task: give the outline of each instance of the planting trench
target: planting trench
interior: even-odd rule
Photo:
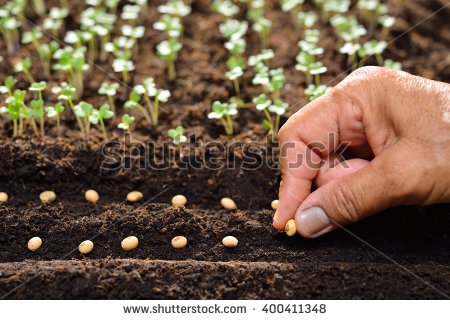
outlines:
[[[49,138],[8,140],[3,134],[10,133],[10,124],[4,125],[0,142],[0,190],[10,194],[10,202],[0,206],[0,297],[9,298],[244,298],[386,298],[395,299],[418,298],[444,298],[440,292],[450,295],[450,207],[443,205],[426,208],[412,207],[395,208],[350,227],[349,231],[365,240],[380,253],[342,229],[313,241],[296,236],[291,238],[271,228],[273,211],[269,203],[277,197],[278,171],[264,164],[258,170],[233,170],[181,169],[171,162],[171,170],[102,170],[101,138],[94,132],[89,142],[82,142],[72,119],[63,119],[65,137],[56,140],[56,129],[49,126]],[[137,126],[133,137],[139,141],[163,138],[168,128],[181,124],[203,140],[222,139],[229,145],[236,141],[264,141],[264,131],[260,125],[262,117],[253,110],[245,109],[237,121],[237,135],[231,139],[221,136],[222,132],[214,122],[205,120],[211,100],[228,98],[232,88],[223,75],[225,52],[214,18],[200,1],[195,1],[192,16],[186,23],[184,47],[179,60],[179,78],[175,84],[165,83],[164,67],[154,55],[154,46],[161,39],[154,30],[141,42],[142,58],[135,76],[136,83],[151,73],[161,87],[171,88],[175,100],[161,115],[161,124],[152,130],[141,124]],[[445,64],[450,36],[446,30],[434,32],[447,22],[449,11],[445,10],[389,46],[386,58],[401,60],[406,71],[442,81],[450,81],[450,70]],[[289,115],[302,106],[295,103],[303,98],[304,79],[293,67],[296,53],[287,44],[297,40],[287,15],[271,8],[268,13],[275,25],[271,43],[277,54],[276,65],[287,69],[287,86],[282,95],[293,106]],[[441,6],[446,1],[390,1],[400,22],[392,35],[397,36]],[[330,79],[345,69],[345,60],[331,55],[337,45],[326,36],[321,45],[327,48],[324,63],[330,68]],[[106,76],[99,72],[94,74],[86,91],[86,100],[97,105],[101,102],[95,91]],[[139,245],[135,251],[125,252],[120,247],[120,240],[130,235],[138,237]],[[45,206],[38,201],[39,192],[54,189],[58,197],[55,203]],[[175,209],[168,204],[174,194],[183,194],[189,199],[186,208]],[[239,206],[237,211],[224,211],[218,203],[225,196],[233,198]],[[97,189],[101,198],[97,205],[87,204],[83,195],[87,189]],[[96,247],[89,255],[83,256],[78,251],[79,242],[90,238]],[[188,238],[188,246],[180,251],[171,247],[170,240],[179,234]],[[43,246],[36,252],[27,251],[26,243],[33,235],[43,238]],[[125,201],[126,194],[133,190],[143,191],[144,201],[132,205]],[[220,242],[227,235],[234,235],[239,241],[238,247],[226,250]],[[243,97],[248,101],[256,92],[249,79],[244,79]],[[259,52],[256,35],[250,34],[249,49]],[[225,162],[236,160],[238,165],[242,162],[242,154],[236,150]],[[10,72],[10,64],[0,65],[2,75]],[[149,19],[155,20],[156,6],[152,5]],[[118,134],[111,129],[112,137],[120,141]],[[203,153],[198,156],[204,160],[209,154]],[[203,50],[206,41],[211,50]],[[332,34],[325,27],[324,34]],[[381,252],[394,260],[388,260]]]

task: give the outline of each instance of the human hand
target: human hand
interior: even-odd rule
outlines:
[[[365,67],[356,70],[328,93],[312,102],[293,115],[281,129],[278,136],[281,149],[280,159],[282,179],[279,195],[279,206],[275,214],[273,225],[279,230],[283,230],[288,220],[295,218],[297,230],[303,237],[314,238],[344,225],[355,222],[392,206],[417,204],[424,205],[441,202],[450,202],[450,85],[414,76],[404,72],[375,67]],[[354,157],[344,161],[336,148],[345,141]],[[313,184],[319,188],[311,192]]]

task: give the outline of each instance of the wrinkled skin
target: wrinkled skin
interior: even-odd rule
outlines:
[[[404,72],[375,67],[365,67],[355,71],[328,93],[307,105],[292,116],[279,132],[280,145],[291,145],[281,155],[282,180],[279,197],[280,202],[272,224],[279,230],[283,230],[287,221],[295,218],[297,230],[304,237],[313,238],[345,225],[358,221],[392,206],[417,204],[422,205],[450,202],[450,85],[414,76]],[[346,142],[352,155],[344,159],[337,149],[341,142]],[[300,156],[310,161],[297,162]],[[311,192],[313,186],[318,188]]]

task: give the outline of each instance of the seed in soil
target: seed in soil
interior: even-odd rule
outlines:
[[[278,209],[279,201],[280,200],[273,200],[271,203],[271,205],[272,209],[276,210]]]
[[[42,202],[42,203],[46,204],[51,203],[56,200],[56,196],[55,192],[51,191],[45,191],[41,193],[39,197]]]
[[[128,192],[127,199],[130,202],[137,202],[143,199],[143,195],[142,192],[137,191],[133,191],[129,193]]]
[[[42,239],[38,237],[32,237],[28,242],[28,249],[31,251],[35,251],[37,250],[41,247],[42,243]]]
[[[121,245],[123,250],[128,251],[134,250],[138,245],[139,242],[137,237],[133,236],[130,236],[122,240]]]
[[[222,198],[220,202],[223,207],[228,210],[235,210],[237,207],[236,203],[230,198],[224,197],[226,198]]]
[[[93,242],[89,240],[84,240],[79,246],[79,252],[83,254],[87,254],[89,253],[93,250],[94,246]]]
[[[238,244],[238,240],[233,236],[227,236],[223,238],[222,242],[225,247],[229,248],[233,248],[237,246]]]
[[[89,202],[95,204],[97,203],[99,199],[99,195],[97,191],[93,190],[87,190],[85,194],[85,199]]]
[[[177,195],[173,197],[171,201],[173,206],[176,207],[180,207],[186,205],[187,201],[187,198],[185,196],[181,195]]]
[[[0,192],[0,203],[6,203],[8,200],[8,194],[4,192]]]
[[[285,231],[288,236],[293,236],[295,235],[297,231],[294,218],[292,219],[287,222],[285,227]]]
[[[173,248],[178,249],[184,248],[187,244],[187,238],[183,236],[177,236],[172,239],[171,243],[173,247]]]

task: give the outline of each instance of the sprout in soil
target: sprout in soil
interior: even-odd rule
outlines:
[[[145,117],[155,126],[158,124],[159,112],[159,106],[161,102],[166,103],[171,95],[169,91],[157,88],[154,82],[154,79],[150,77],[150,78],[145,79],[141,85],[136,85],[130,95],[130,99],[125,105],[126,108],[131,108],[137,107],[143,112]],[[148,112],[139,102],[143,96]]]
[[[229,0],[214,0],[211,7],[212,7],[213,11],[214,11],[220,14],[226,19],[230,18],[239,12],[239,7]]]
[[[84,87],[84,72],[89,69],[89,65],[85,63],[85,55],[86,47],[79,47],[75,48],[68,46],[59,49],[54,53],[53,58],[57,60],[56,64],[53,64],[53,69],[63,71],[67,80],[76,90],[74,98],[77,100],[82,96]]]
[[[38,99],[36,100],[31,100],[30,103],[31,109],[31,113],[33,118],[38,118],[40,121],[40,133],[43,137],[45,135],[44,126],[44,121],[45,117],[43,105],[44,104],[42,94],[42,92],[46,89],[47,85],[45,81],[42,81],[38,83],[32,83],[29,89],[30,91],[34,92],[38,92]]]
[[[322,17],[324,21],[328,20],[329,17],[339,13],[343,14],[344,13],[348,12],[351,4],[351,0],[328,0],[323,3],[323,17]]]
[[[315,81],[316,85],[320,85],[320,74],[326,73],[327,69],[320,61],[316,62],[314,56],[305,51],[301,51],[297,56],[297,63],[295,67],[296,69],[305,73],[307,82],[310,85],[312,81],[312,76],[314,76]]]
[[[304,30],[309,29],[317,22],[318,18],[317,14],[313,11],[303,12],[304,11],[297,13],[297,21],[298,23]]]
[[[182,144],[187,142],[187,138],[184,134],[183,136],[184,130],[185,129],[181,126],[178,126],[174,129],[170,129],[168,132],[168,136],[172,138],[172,142],[175,146],[176,145]]]
[[[383,15],[378,18],[378,22],[382,27],[382,32],[381,32],[384,38],[386,39],[392,26],[395,24],[396,20],[396,18],[388,15]]]
[[[233,82],[235,91],[237,95],[240,93],[239,80],[241,76],[242,78],[243,72],[243,71],[241,67],[237,66],[230,70],[231,71],[226,72],[226,77]]]
[[[11,15],[10,11],[6,8],[0,8],[0,31],[3,35],[4,40],[6,44],[7,52],[9,55],[13,55],[16,51],[19,46],[19,35],[18,31],[21,24],[15,17]]]
[[[129,72],[134,71],[135,69],[134,63],[131,59],[131,54],[124,54],[120,57],[115,59],[114,60],[112,65],[114,72],[121,73],[122,75],[122,79],[125,84],[128,84],[130,81]]]
[[[138,5],[132,5],[128,4],[124,6],[122,10],[121,17],[122,19],[127,21],[128,24],[134,25],[138,19],[141,12],[141,7]]]
[[[119,88],[119,84],[117,83],[111,83],[103,82],[98,90],[98,93],[102,95],[106,95],[108,97],[108,101],[111,107],[112,111],[116,112],[115,111],[115,107],[114,98],[115,97],[117,93],[117,89]]]
[[[305,94],[309,100],[310,101],[312,101],[318,98],[331,90],[331,88],[325,85],[321,85],[317,86],[314,84],[310,84],[305,90]]]
[[[124,114],[121,119],[121,123],[118,124],[118,128],[128,132],[129,133],[131,133],[131,126],[134,122],[135,118],[126,114]]]
[[[170,38],[178,38],[181,34],[183,31],[183,27],[181,23],[181,20],[177,17],[173,17],[169,15],[164,15],[162,16],[161,16],[160,20],[154,23],[153,26],[154,29],[160,31],[164,31],[169,37]]]
[[[93,105],[88,103],[84,101],[81,101],[81,102],[74,106],[74,110],[76,117],[80,120],[79,124],[81,130],[85,137],[87,137],[90,130],[90,119],[89,119],[93,111]]]
[[[101,129],[103,134],[106,139],[107,137],[107,133],[104,122],[105,120],[110,119],[114,116],[114,112],[110,110],[110,106],[108,104],[104,104],[98,110],[96,109],[92,110],[92,112],[89,118],[90,123],[95,124],[100,124]]]
[[[49,11],[49,16],[45,18],[43,24],[43,28],[47,30],[50,30],[52,34],[54,37],[58,37],[59,34],[64,32],[64,20],[68,15],[68,9],[64,8],[51,7],[50,12]]]
[[[163,14],[168,14],[175,17],[183,17],[187,15],[191,12],[191,8],[189,5],[185,4],[183,0],[169,0],[167,4],[159,6],[158,11]]]
[[[178,51],[181,51],[182,45],[176,38],[172,38],[167,41],[163,41],[157,45],[157,53],[161,58],[162,60],[166,61],[168,69],[168,79],[171,81],[175,80],[176,76],[175,62],[177,55]]]
[[[53,106],[49,106],[45,108],[45,112],[46,112],[48,118],[52,118],[55,117],[57,126],[58,136],[59,136],[61,132],[60,123],[60,115],[65,109],[64,105],[60,102],[58,102]]]
[[[349,42],[356,43],[362,36],[366,35],[367,31],[362,25],[358,23],[357,19],[353,16],[347,17],[340,15],[334,15],[330,21],[338,37],[339,41],[338,45],[341,47],[342,43]]]
[[[76,119],[79,127],[82,132],[83,133],[84,133],[84,129],[83,124],[81,120],[77,115],[75,111],[74,100],[75,94],[76,96],[76,91],[75,87],[71,86],[71,85],[64,82],[59,86],[56,86],[51,89],[52,93],[58,94],[57,99],[60,101],[62,101],[68,105],[68,106],[72,111],[75,116]]]
[[[375,29],[379,15],[387,13],[387,7],[383,4],[381,4],[379,0],[358,0],[357,7],[362,14],[362,18],[366,21],[368,25],[369,33],[372,34]]]
[[[26,59],[16,61],[16,62],[14,65],[14,71],[17,73],[23,72],[26,78],[30,83],[34,83],[35,82],[34,78],[31,73],[30,70],[32,66],[31,60],[29,57],[25,58]]]
[[[46,6],[44,0],[32,0],[33,8],[37,15],[42,16],[45,14],[46,10]]]
[[[4,81],[4,85],[2,86],[0,86],[0,94],[7,94],[10,96],[14,95],[12,90],[14,87],[16,83],[16,80],[11,76],[7,76]]]
[[[270,30],[272,25],[272,23],[270,20],[263,17],[259,17],[254,23],[252,27],[253,30],[259,34],[261,39],[263,49],[268,47]]]
[[[268,132],[275,135],[278,133],[280,122],[280,118],[286,111],[288,107],[288,104],[280,100],[275,100],[272,104],[272,100],[268,99],[265,94],[262,94],[252,100],[255,104],[258,111],[263,111],[266,117],[263,123],[264,127],[270,131]],[[272,117],[271,113],[275,115],[275,118]]]
[[[35,27],[29,31],[25,32],[22,34],[21,43],[24,44],[28,44],[32,43],[36,50],[39,50],[40,45],[39,40],[43,37],[43,33],[39,27]]]
[[[281,7],[282,11],[287,12],[289,12],[294,19],[295,19],[296,15],[301,11],[304,0],[281,0]]]
[[[382,53],[383,53],[387,46],[387,43],[384,41],[370,40],[370,41],[363,44],[363,45],[358,52],[358,56],[361,58],[360,62],[360,66],[363,66],[366,58],[374,55],[379,65],[381,66],[385,63],[382,57]]]
[[[359,43],[355,43],[347,42],[339,49],[339,53],[348,55],[348,64],[352,66],[352,68],[356,68],[358,64],[357,65],[358,52],[361,48],[361,46]]]
[[[245,21],[241,21],[243,22],[233,19],[229,20],[227,20],[223,23],[219,25],[219,29],[223,36],[230,41],[242,38],[246,33],[248,29],[248,23]]]
[[[400,62],[396,62],[390,59],[386,59],[384,62],[384,67],[389,69],[398,70],[402,70],[402,66]]]
[[[238,105],[233,102],[227,103],[223,103],[216,100],[212,105],[212,109],[213,111],[208,114],[208,119],[219,119],[224,127],[227,135],[233,135],[233,127],[232,116],[237,115],[238,111]]]

